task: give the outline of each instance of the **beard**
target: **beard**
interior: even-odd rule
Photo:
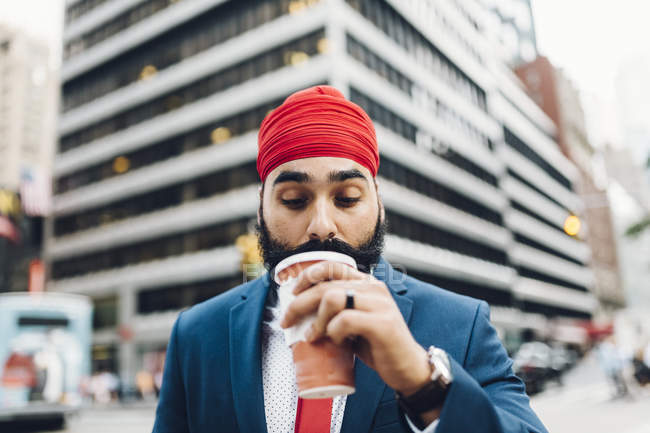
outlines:
[[[261,206],[260,207],[260,218],[261,224],[255,224],[260,248],[265,266],[270,272],[278,263],[286,258],[299,253],[315,251],[329,251],[341,253],[350,256],[356,261],[358,270],[362,272],[369,273],[378,262],[384,247],[384,239],[387,227],[386,221],[382,222],[379,214],[373,233],[360,246],[356,247],[336,238],[323,241],[316,239],[310,240],[294,248],[289,247],[286,243],[273,239],[265,223]]]

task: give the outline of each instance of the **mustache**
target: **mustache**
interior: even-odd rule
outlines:
[[[316,251],[330,251],[345,254],[356,258],[362,250],[355,248],[351,245],[339,239],[330,239],[323,241],[317,239],[313,239],[293,248],[271,249],[267,254],[269,262],[276,264],[288,257],[300,253]]]
[[[346,242],[336,238],[323,240],[317,239],[312,239],[297,246],[298,247],[291,248],[285,243],[272,239],[262,216],[260,224],[256,226],[260,247],[265,264],[268,270],[272,269],[281,261],[293,255],[305,252],[318,251],[329,251],[341,253],[349,256],[355,259],[358,268],[361,272],[370,273],[371,267],[376,264],[383,249],[384,243],[384,237],[387,227],[385,222],[381,222],[378,218],[373,236],[357,248]]]

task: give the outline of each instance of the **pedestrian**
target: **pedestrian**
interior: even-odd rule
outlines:
[[[634,371],[634,377],[639,384],[639,385],[644,386],[650,384],[650,363],[647,362],[646,359],[650,359],[645,356],[649,353],[648,348],[650,348],[650,344],[648,344],[646,348],[642,347],[639,347],[636,351],[632,359],[632,363]]]
[[[386,219],[376,177],[380,161],[374,126],[366,113],[331,86],[317,86],[294,93],[263,120],[258,136],[257,169],[262,183],[259,194],[258,235],[267,273],[179,314],[169,340],[154,433],[213,432],[433,432],[439,433],[500,432],[543,432],[547,431],[531,409],[522,383],[512,372],[510,360],[490,322],[487,303],[455,294],[401,273],[382,256]],[[337,344],[352,338],[355,342],[355,394],[327,400],[298,400],[291,352],[284,343],[282,330],[314,312],[318,315],[309,339],[331,338]],[[284,317],[272,314],[278,295],[271,275],[276,264],[297,252],[332,250],[355,258],[359,271],[352,271],[338,263],[324,261],[309,266],[297,281],[298,294]]]
[[[623,376],[624,363],[613,336],[606,337],[597,345],[597,356],[603,370],[614,387],[614,397],[622,397],[628,395],[628,389]]]
[[[136,375],[135,380],[136,386],[139,392],[142,399],[146,401],[153,401],[155,397],[155,383],[153,375],[146,369],[141,369]]]

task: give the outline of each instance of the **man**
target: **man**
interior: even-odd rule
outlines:
[[[295,93],[265,118],[259,131],[257,168],[262,182],[258,215],[259,240],[268,273],[181,313],[173,328],[168,347],[163,383],[153,432],[311,432],[471,432],[545,432],[544,426],[531,410],[522,382],[512,374],[511,362],[489,322],[487,303],[457,295],[399,273],[381,255],[386,221],[375,178],[380,161],[374,128],[367,114],[332,87],[318,86]],[[318,316],[308,338],[314,340],[328,336],[337,344],[352,338],[357,358],[355,365],[356,393],[331,400],[298,400],[290,349],[284,343],[281,327],[288,327],[315,311]],[[332,262],[318,262],[302,272],[296,290],[298,295],[282,318],[274,308],[277,297],[271,276],[275,265],[287,256],[310,250],[333,250],[353,256],[359,265],[358,272]]]

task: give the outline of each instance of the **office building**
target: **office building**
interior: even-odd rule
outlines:
[[[521,84],[493,52],[483,26],[489,11],[478,2],[353,0],[292,1],[148,0],[114,1],[68,0],[59,148],[55,163],[56,193],[48,238],[51,289],[92,295],[96,308],[94,337],[96,368],[115,368],[129,382],[151,354],[163,350],[178,311],[242,282],[241,252],[235,245],[240,235],[249,233],[258,207],[258,178],[255,166],[257,129],[265,114],[295,90],[322,83],[333,85],[368,112],[375,122],[381,154],[379,183],[390,226],[385,256],[413,276],[457,292],[487,300],[493,307],[493,319],[504,335],[520,328],[522,323],[541,328],[553,317],[588,319],[596,303],[588,291],[592,277],[585,265],[590,248],[563,233],[564,219],[581,204],[571,187],[576,175],[574,166],[558,151],[553,124],[526,94]]]
[[[584,235],[591,248],[592,256],[589,264],[594,273],[595,278],[593,290],[600,302],[605,314],[625,306],[625,297],[618,264],[616,241],[616,235],[612,220],[612,213],[606,189],[597,186],[597,164],[594,163],[599,153],[589,142],[582,106],[578,92],[564,73],[553,66],[547,58],[539,56],[536,60],[520,66],[516,71],[517,75],[527,86],[528,91],[533,99],[553,121],[557,128],[557,141],[563,154],[574,162],[579,172],[579,180],[576,188],[584,205],[584,210],[580,216],[590,230]]]
[[[47,46],[20,31],[0,23],[0,291],[26,291],[29,287],[30,264],[35,260],[40,260],[42,241],[42,218],[49,211],[50,191],[49,180],[56,138],[56,111],[58,100],[58,83],[48,64],[49,55]]]

